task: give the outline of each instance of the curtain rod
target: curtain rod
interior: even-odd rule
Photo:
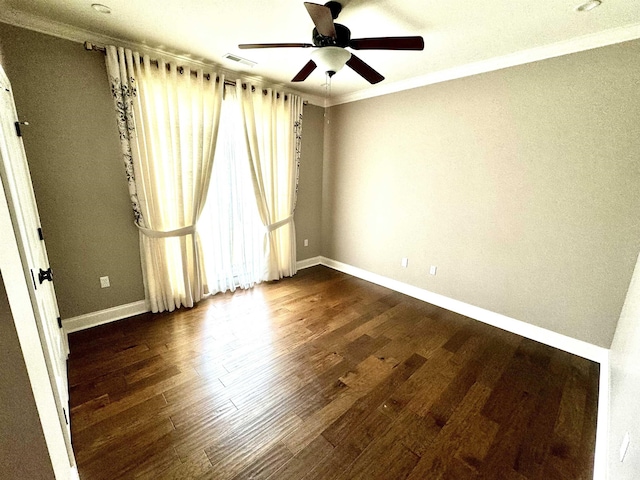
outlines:
[[[90,51],[97,51],[102,53],[106,55],[106,47],[96,45],[88,41],[84,41],[84,46],[85,50]],[[225,79],[223,84],[230,86],[236,86],[236,82],[232,80]],[[157,66],[159,65],[158,60],[152,59],[149,61]],[[184,66],[177,66],[179,72],[182,73]],[[212,77],[208,73],[204,75],[208,81]],[[269,92],[265,89],[261,90],[265,96]],[[246,90],[247,84],[243,83],[242,88]],[[307,105],[308,101],[303,101],[303,105]],[[256,90],[254,86],[251,86],[252,91]],[[219,77],[216,77],[216,82],[219,82]],[[280,93],[277,93],[277,97],[280,98]],[[197,73],[192,71],[191,74],[194,75]],[[285,93],[285,100],[287,99],[287,95]],[[169,68],[169,65],[166,66]]]

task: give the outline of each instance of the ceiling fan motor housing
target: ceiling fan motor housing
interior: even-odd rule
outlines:
[[[347,47],[351,38],[351,32],[347,27],[341,24],[335,23],[336,38],[334,38],[322,35],[317,31],[317,27],[313,29],[313,44],[318,47],[332,46]]]
[[[338,16],[342,9],[342,5],[339,2],[335,1],[330,1],[326,3],[323,5],[330,9],[332,16],[333,19],[335,20]]]

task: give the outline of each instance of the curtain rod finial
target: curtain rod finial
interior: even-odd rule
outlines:
[[[106,53],[106,48],[104,47],[99,46],[88,41],[84,41],[84,46],[85,50],[90,51],[97,51],[101,52]]]

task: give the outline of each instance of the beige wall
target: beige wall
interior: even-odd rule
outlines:
[[[609,478],[617,480],[636,480],[640,471],[640,425],[637,420],[640,416],[640,349],[640,257],[633,276],[611,348],[610,356],[611,368],[611,389],[609,453]],[[630,433],[630,443],[623,463],[619,461],[620,449],[625,433]]]
[[[324,109],[313,105],[306,105],[304,109],[303,124],[303,136],[299,174],[299,185],[295,218],[297,242],[297,259],[301,260],[311,258],[320,255],[322,250],[321,241],[322,176],[323,148],[324,120]],[[310,244],[304,247],[304,239],[308,239]]]
[[[610,346],[640,245],[640,178],[638,156],[640,141],[640,41],[635,41],[330,108],[325,158],[323,204],[323,254],[331,258],[603,347]],[[399,261],[408,256],[409,268],[402,269]],[[430,264],[438,267],[436,276],[429,275]]]
[[[0,477],[6,480],[42,479],[49,480],[54,475],[27,372],[2,278],[0,274],[0,472]]]
[[[66,318],[144,299],[137,236],[130,207],[120,152],[117,129],[102,54],[84,51],[82,45],[0,23],[0,42],[3,46],[5,70],[12,84],[19,117],[31,124],[24,128],[23,137],[54,277],[61,315]],[[111,288],[100,289],[99,276],[110,276]]]

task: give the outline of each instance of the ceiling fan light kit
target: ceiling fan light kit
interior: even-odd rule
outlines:
[[[322,5],[309,2],[303,2],[315,26],[312,33],[313,44],[297,43],[239,44],[239,49],[262,48],[315,48],[311,55],[311,60],[297,73],[292,82],[304,81],[319,65],[330,78],[340,70],[345,64],[373,85],[385,79],[383,76],[355,55],[348,51],[347,47],[356,50],[424,50],[424,40],[421,36],[380,37],[351,39],[351,31],[345,26],[334,22],[342,9],[342,5],[334,0]]]
[[[311,58],[317,66],[318,66],[331,77],[336,73],[343,68],[346,63],[351,57],[351,53],[343,48],[334,46],[328,46],[312,51]]]

